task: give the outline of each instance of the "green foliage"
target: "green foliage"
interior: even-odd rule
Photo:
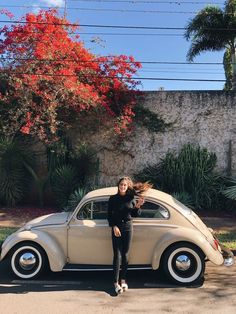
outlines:
[[[65,211],[73,211],[79,203],[85,194],[88,193],[89,189],[86,185],[85,187],[80,187],[73,192],[70,196],[67,204],[64,208]]]
[[[223,195],[232,200],[236,200],[236,180],[235,178],[231,178],[229,181],[230,186],[226,187],[222,192]]]
[[[70,141],[68,137],[62,135],[59,141],[52,143],[47,146],[47,164],[49,173],[56,169],[56,168],[69,163],[69,156],[72,149]]]
[[[195,208],[210,208],[217,198],[220,187],[221,178],[213,172],[216,165],[217,159],[215,153],[210,153],[204,148],[200,148],[200,146],[196,146],[189,144],[183,146],[178,156],[174,153],[167,153],[165,157],[158,163],[152,166],[148,166],[135,176],[140,180],[148,180],[153,183],[155,187],[167,192],[171,194],[176,193],[187,193],[191,198]]]
[[[57,168],[53,174],[52,173],[51,181],[52,189],[54,193],[56,198],[56,202],[63,207],[66,206],[70,195],[74,192],[78,185],[78,179],[77,172],[75,167],[71,165],[64,165],[62,166]]]
[[[215,234],[217,238],[220,242],[221,243],[226,247],[232,250],[236,250],[236,232],[234,231],[216,231]]]
[[[231,53],[229,48],[227,48],[224,54],[223,62],[225,74],[226,80],[224,87],[224,90],[228,91],[232,89],[232,88],[233,70],[231,57]]]
[[[88,185],[90,180],[92,176],[94,176],[98,174],[99,167],[99,163],[94,150],[85,143],[76,146],[72,152],[71,150],[70,158],[71,164],[72,164],[76,167],[78,176],[79,178],[79,185],[81,186]]]
[[[236,12],[236,0],[229,0],[225,2],[224,10],[216,6],[209,5],[202,9],[198,13],[194,18],[190,20],[186,28],[185,37],[187,40],[191,40],[191,45],[186,58],[191,62],[199,54],[206,51],[216,51],[225,50],[226,52],[224,56],[224,62],[226,81],[225,89],[228,90],[234,85],[231,85],[236,76],[236,66],[229,65],[228,61],[235,60],[235,32],[231,32],[236,26],[235,12]]]
[[[194,203],[192,197],[188,193],[184,192],[176,192],[172,194],[173,197],[189,208],[194,208]]]
[[[0,243],[4,241],[5,241],[6,238],[17,230],[19,228],[11,227],[0,227]]]
[[[17,139],[2,138],[0,140],[0,198],[1,202],[9,206],[15,206],[23,197],[28,190],[30,178],[29,174],[27,170],[27,166],[32,166],[34,158],[32,153],[29,148],[29,145]]]
[[[44,195],[47,188],[50,188],[54,195],[57,203],[61,206],[66,206],[70,195],[77,189],[86,185],[95,178],[98,172],[98,160],[94,151],[85,144],[82,144],[72,149],[69,139],[63,136],[59,142],[51,144],[47,149],[47,169],[46,173],[42,172],[35,168],[34,161],[34,155],[31,150],[31,144],[18,140],[19,139],[0,138],[0,202],[9,206],[13,206],[20,202],[29,190],[29,183],[32,179],[38,195],[39,206],[44,206]]]
[[[135,114],[134,120],[137,124],[146,128],[151,132],[157,133],[160,132],[164,132],[167,127],[171,125],[166,123],[165,123],[163,119],[162,119],[155,113],[151,111],[147,108],[142,107],[144,106],[138,105],[137,105],[134,110]]]
[[[51,148],[50,154],[54,154],[48,160],[50,161],[49,170],[51,174],[50,178],[52,189],[55,195],[57,203],[63,207],[67,208],[68,204],[68,200],[71,194],[77,189],[76,197],[80,195],[78,193],[86,190],[86,187],[92,179],[92,177],[96,177],[98,170],[98,160],[95,153],[87,144],[83,143],[75,147],[74,149],[70,148],[69,141],[62,143],[54,145],[54,149],[53,153]]]

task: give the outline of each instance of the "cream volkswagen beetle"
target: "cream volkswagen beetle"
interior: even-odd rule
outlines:
[[[18,277],[24,279],[31,279],[42,273],[49,266],[52,272],[82,270],[112,270],[112,261],[113,255],[111,237],[111,230],[106,219],[109,196],[118,192],[116,187],[97,189],[87,193],[72,213],[65,212],[46,215],[32,220],[5,240],[1,248],[1,260],[7,258],[14,274]],[[194,212],[169,195],[151,188],[146,194],[145,202],[142,208],[141,215],[133,220],[134,232],[130,254],[129,269],[161,269],[165,275],[177,283],[186,285],[192,284],[204,276],[205,264],[207,259],[217,265],[224,264],[224,259],[229,266],[234,262],[231,251],[223,252],[217,240],[213,237],[212,233]]]

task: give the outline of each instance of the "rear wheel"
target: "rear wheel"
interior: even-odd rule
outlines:
[[[22,243],[14,248],[11,254],[10,261],[10,265],[13,273],[18,277],[22,279],[32,279],[37,277],[45,271],[47,264],[47,257],[43,249],[39,245],[32,243]]]
[[[200,281],[204,276],[205,266],[204,255],[200,249],[193,245],[189,243],[177,243],[169,248],[164,254],[162,260],[162,268],[169,279],[176,283],[184,285],[188,285],[193,284]]]

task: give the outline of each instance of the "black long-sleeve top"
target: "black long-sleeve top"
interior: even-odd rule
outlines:
[[[121,225],[121,223],[131,221],[133,217],[137,217],[140,213],[140,209],[135,207],[135,203],[134,196],[132,195],[127,194],[123,196],[118,193],[114,195],[113,195],[109,198],[108,207],[108,219],[109,225],[110,227],[117,226]]]

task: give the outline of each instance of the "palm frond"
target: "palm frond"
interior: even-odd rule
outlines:
[[[233,16],[227,15],[224,11],[217,7],[211,6],[207,6],[198,13],[194,18],[190,20],[186,28],[184,36],[187,40],[191,40],[191,45],[189,50],[187,54],[187,60],[192,61],[199,53],[210,50],[211,51],[219,51],[226,48],[230,43],[232,39],[232,26],[236,27],[236,22]],[[235,37],[235,33],[233,36]]]
[[[236,185],[229,187],[223,191],[222,192],[223,195],[230,199],[235,200],[236,200]]]
[[[67,204],[69,197],[74,191],[77,188],[78,184],[78,178],[76,168],[71,165],[64,165],[62,166],[57,168],[53,174],[51,178],[51,181],[52,189],[56,197],[56,199],[57,203],[63,207]]]

